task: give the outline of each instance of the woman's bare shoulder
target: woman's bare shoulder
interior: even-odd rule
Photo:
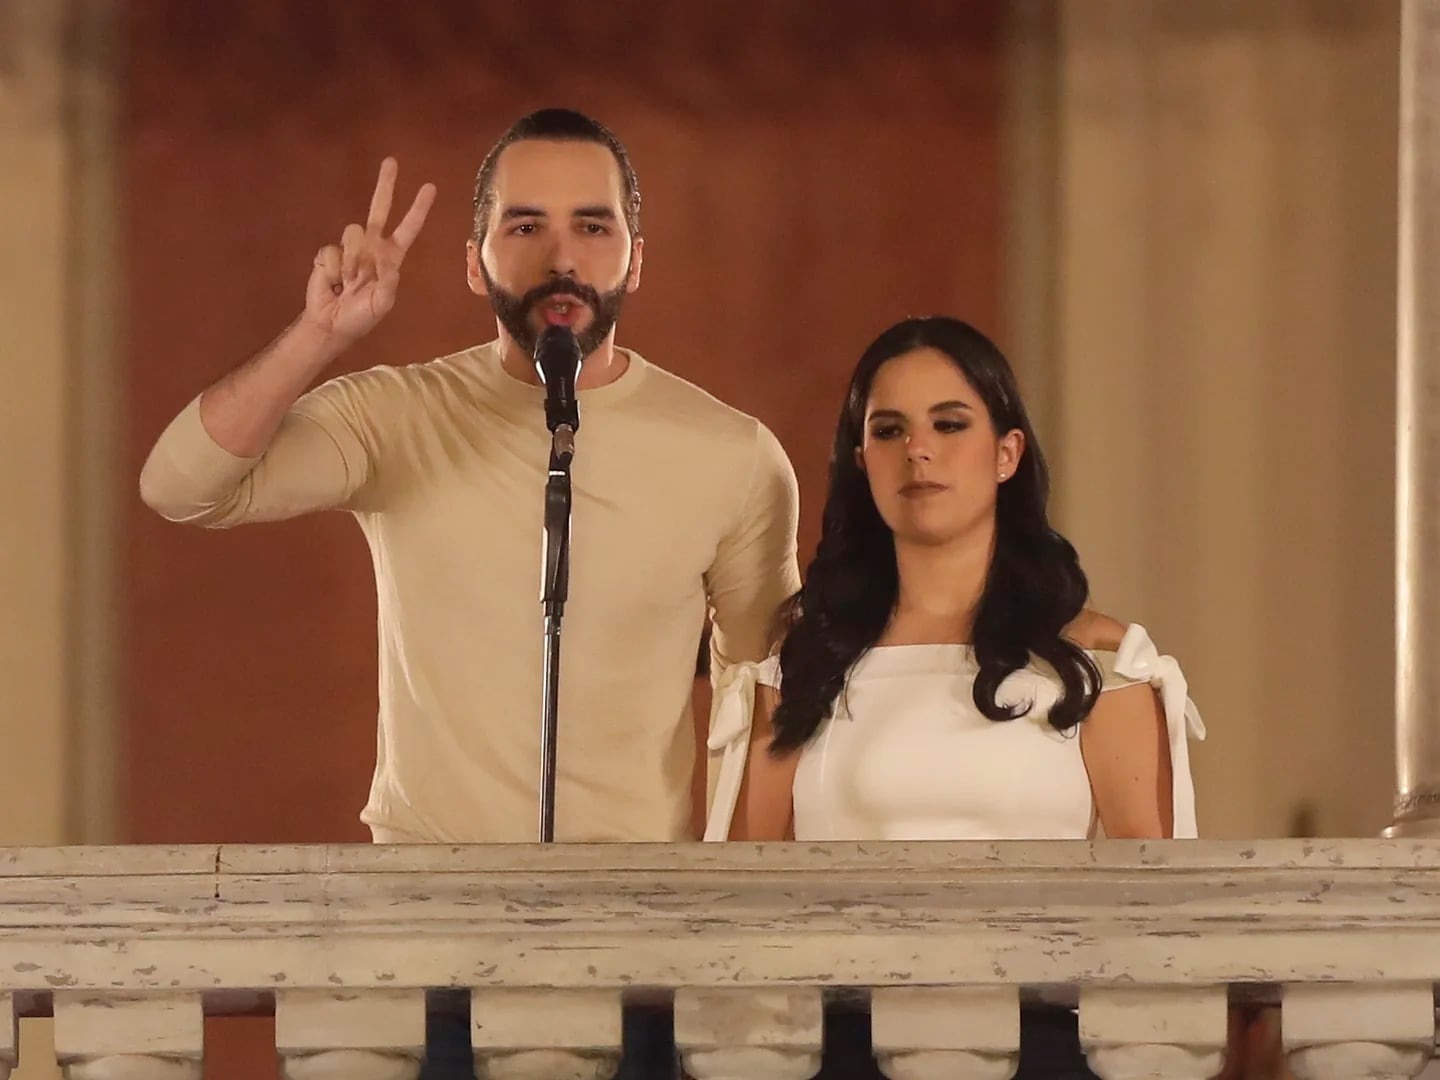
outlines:
[[[1106,614],[1085,608],[1066,628],[1065,636],[1083,648],[1093,651],[1100,650],[1114,651],[1119,648],[1127,628],[1126,624]]]

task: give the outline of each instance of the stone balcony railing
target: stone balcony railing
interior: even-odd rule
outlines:
[[[1435,1035],[1434,983],[1440,976],[1440,843],[1419,841],[1113,842],[1097,843],[308,847],[152,847],[0,849],[0,1080],[18,1060],[17,1017],[53,1013],[57,1056],[71,1078],[194,1078],[202,1073],[204,1015],[273,1011],[284,1073],[295,1080],[413,1078],[423,1050],[427,991],[449,989],[470,994],[472,1043],[483,1077],[606,1077],[619,1052],[623,1001],[673,1001],[676,1037],[689,1073],[698,1078],[808,1078],[818,1065],[827,997],[869,1006],[875,1056],[891,1078],[1009,1077],[1017,1049],[1021,1002],[1078,1004],[1082,1043],[1101,1077],[1211,1077],[1222,1067],[1229,1002],[1258,999],[1281,1004],[1285,1050],[1295,1074],[1308,1077],[1414,1076],[1431,1056]]]

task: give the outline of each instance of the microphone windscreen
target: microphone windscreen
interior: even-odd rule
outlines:
[[[573,381],[578,375],[583,359],[578,341],[574,333],[569,327],[561,325],[549,325],[541,333],[537,341],[535,356],[535,365],[540,378],[547,384],[557,379],[568,377]]]

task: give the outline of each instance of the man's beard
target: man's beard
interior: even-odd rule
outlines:
[[[592,316],[590,325],[576,334],[582,356],[587,356],[602,344],[618,320],[625,294],[625,279],[616,289],[602,294],[569,276],[554,278],[517,296],[497,285],[482,264],[481,271],[495,315],[514,341],[529,355],[535,354],[539,331],[530,322],[530,315],[541,302],[555,295],[571,295],[584,302],[590,309]]]

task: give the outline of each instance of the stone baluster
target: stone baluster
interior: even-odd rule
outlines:
[[[286,1080],[414,1080],[418,1076],[426,1042],[425,991],[412,989],[388,991],[371,989],[351,991],[282,990],[276,994],[276,1045]]]
[[[622,1049],[622,1002],[620,992],[611,990],[476,989],[471,996],[471,1034],[478,1074],[484,1080],[609,1080],[617,1071]]]
[[[1082,989],[1080,1000],[1080,1037],[1090,1068],[1104,1080],[1141,1080],[1161,1076],[1169,1080],[1207,1080],[1221,1072],[1227,1040],[1227,990],[1223,987],[1177,988],[1165,987],[1099,987]]]
[[[809,1080],[819,1070],[823,1045],[823,1006],[819,988],[727,989],[680,989],[675,996],[675,1033],[687,1071],[697,1080]]]
[[[1407,1080],[1420,1072],[1433,1054],[1435,1031],[1433,987],[1428,984],[1397,986],[1349,984],[1305,984],[1285,987],[1282,1009],[1283,1040],[1292,1071],[1302,1080]]]
[[[18,1022],[12,993],[0,993],[0,1080],[8,1080],[11,1072],[18,1063]]]
[[[204,1051],[204,1026],[200,996],[192,993],[170,994],[109,994],[86,992],[56,992],[54,999],[54,1032],[56,1055],[67,1080],[201,1080]]]
[[[1009,1080],[1017,1070],[1019,1050],[1019,996],[1017,987],[975,988],[892,987],[875,989],[871,1001],[872,1044],[879,1068],[891,1080]]]

